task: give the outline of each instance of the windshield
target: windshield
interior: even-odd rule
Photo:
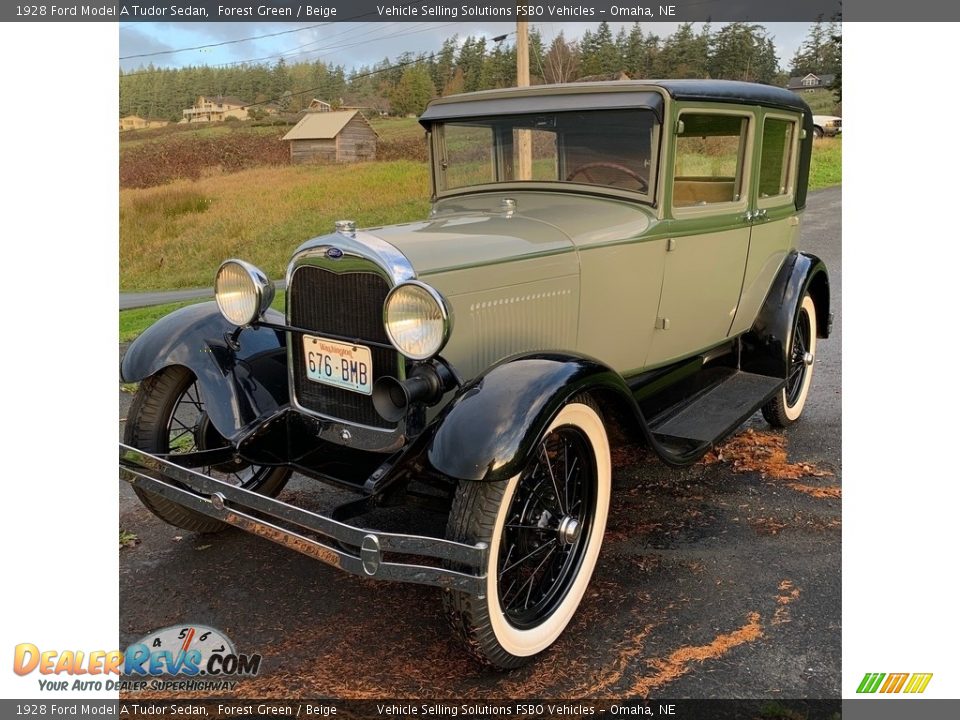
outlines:
[[[515,182],[564,183],[604,187],[651,197],[656,156],[656,117],[651,110],[632,109],[562,112],[531,115],[504,116],[441,122],[435,129],[440,157],[437,186],[440,192],[475,186]]]

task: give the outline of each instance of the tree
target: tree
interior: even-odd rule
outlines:
[[[654,73],[654,69],[659,42],[659,38],[651,33],[645,36],[639,23],[635,23],[628,34],[621,40],[618,35],[618,44],[621,54],[623,69],[634,78],[644,78],[651,77]]]
[[[393,113],[402,116],[422,113],[427,103],[436,93],[429,71],[423,63],[409,66],[404,70],[398,83],[391,94],[391,108]]]
[[[833,51],[835,60],[835,75],[833,87],[833,92],[836,98],[838,104],[842,103],[842,38],[841,23],[832,21],[830,39],[834,49]]]
[[[709,78],[708,67],[712,37],[708,24],[699,35],[694,35],[692,23],[686,23],[679,26],[675,33],[667,38],[657,56],[655,67],[655,75],[666,78]]]
[[[596,32],[586,31],[581,44],[581,76],[588,76],[614,73],[622,69],[622,62],[610,28],[608,23],[605,21],[600,23]]]
[[[710,59],[709,68],[710,77],[767,83],[774,82],[779,65],[772,39],[767,34],[765,29],[760,25],[735,22],[723,27],[715,36],[713,53]]]
[[[804,76],[810,73],[819,74],[835,74],[840,71],[841,61],[838,44],[834,42],[833,35],[839,35],[839,24],[833,21],[825,28],[822,14],[811,27],[805,40],[797,50],[791,63],[790,72],[792,76]]]
[[[579,68],[580,64],[579,49],[575,41],[567,42],[562,30],[553,40],[544,58],[544,74],[546,83],[566,83],[575,80],[579,75]]]

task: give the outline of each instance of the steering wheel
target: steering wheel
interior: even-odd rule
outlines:
[[[596,182],[589,172],[591,169],[604,168],[612,169],[620,172],[626,175],[640,184],[640,191],[646,193],[649,186],[647,181],[631,169],[621,164],[610,162],[591,162],[579,166],[569,173],[566,180],[571,182],[576,175],[582,174],[587,181],[591,183]]]

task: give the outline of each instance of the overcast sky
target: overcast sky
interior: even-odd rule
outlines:
[[[404,52],[429,53],[438,50],[446,38],[456,35],[461,39],[471,35],[491,38],[515,30],[515,23],[434,21],[419,23],[369,23],[295,24],[291,23],[197,22],[132,23],[120,26],[120,57],[123,70],[132,70],[152,62],[155,66],[174,68],[189,65],[220,65],[245,61],[275,63],[281,54],[287,63],[320,60],[345,67],[348,72],[355,67],[370,65],[387,57],[392,59]],[[810,27],[808,23],[765,23],[773,37],[781,67],[786,69],[796,49],[804,39]],[[546,23],[530,23],[539,30],[547,46],[562,30],[567,38],[580,37],[586,29],[596,29],[598,23]],[[129,56],[218,43],[268,34],[283,33],[272,37],[233,43],[216,47],[143,57]],[[665,37],[676,30],[677,23],[644,23],[643,30]],[[631,23],[609,23],[615,35],[622,26],[630,27]],[[514,44],[512,35],[506,42]],[[715,23],[715,30],[724,24]]]

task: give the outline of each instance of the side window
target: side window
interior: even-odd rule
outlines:
[[[737,202],[743,197],[743,178],[748,118],[735,116],[703,113],[683,113],[680,117],[683,127],[676,141],[676,154],[674,172],[673,203],[674,207],[706,206],[711,204]]]
[[[796,125],[794,121],[777,118],[766,118],[763,127],[758,191],[760,199],[770,198],[791,193],[792,172],[791,161],[793,154],[794,137]]]

